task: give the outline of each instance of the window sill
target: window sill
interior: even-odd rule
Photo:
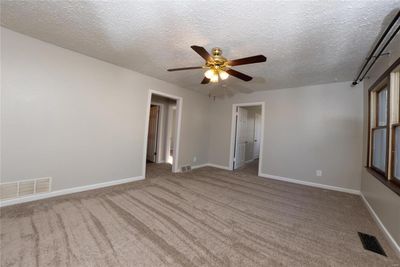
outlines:
[[[387,187],[395,193],[400,196],[400,185],[395,182],[388,180],[381,174],[369,167],[365,167],[368,172],[376,178]]]

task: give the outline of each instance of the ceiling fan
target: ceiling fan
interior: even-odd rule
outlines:
[[[208,69],[204,74],[204,78],[200,84],[207,84],[210,82],[215,83],[219,81],[219,79],[224,80],[228,78],[230,74],[231,75],[246,82],[252,80],[252,77],[230,68],[234,66],[264,62],[268,59],[263,55],[259,55],[238,59],[233,60],[229,60],[222,56],[222,50],[219,48],[213,48],[210,55],[204,47],[194,45],[190,47],[201,56],[205,60],[205,64],[203,66],[168,69],[168,71],[176,71],[198,69]]]

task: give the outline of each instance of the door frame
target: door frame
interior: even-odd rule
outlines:
[[[260,130],[259,146],[258,153],[258,159],[260,156],[261,146],[260,139],[261,141],[262,123],[262,118],[260,113],[259,117],[260,115],[260,126],[259,124]],[[257,158],[257,157],[254,152],[254,146],[253,148],[253,160]],[[255,133],[256,119],[256,118],[258,114],[255,114],[255,120],[254,131]]]
[[[167,129],[166,137],[167,135],[166,144],[166,148],[167,148],[165,152],[165,162],[170,163],[170,159],[169,161],[170,156],[171,144],[171,140],[169,134],[172,129],[170,128],[174,127],[170,124],[173,120],[173,114],[174,110],[176,111],[176,106],[173,106],[169,105],[168,107],[167,114],[168,112]],[[176,117],[176,113],[175,114]]]
[[[152,95],[156,95],[165,97],[170,98],[176,100],[176,126],[175,124],[176,130],[174,140],[174,150],[175,154],[172,166],[172,172],[179,172],[179,164],[178,166],[179,158],[179,149],[181,129],[182,111],[183,102],[183,98],[175,95],[168,94],[163,92],[150,89],[148,92],[148,97],[146,109],[145,126],[144,136],[143,149],[143,153],[142,174],[144,178],[146,174],[146,166],[147,144],[148,132],[151,101]]]
[[[260,150],[259,161],[258,172],[258,176],[260,176],[262,169],[263,149],[264,137],[264,133],[265,111],[265,102],[246,102],[242,103],[237,103],[232,105],[232,111],[231,132],[230,148],[229,161],[229,169],[233,171],[234,155],[235,148],[236,130],[236,123],[237,125],[236,117],[237,119],[236,108],[239,107],[260,106],[261,106],[261,131]]]

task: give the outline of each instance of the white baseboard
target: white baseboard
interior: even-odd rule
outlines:
[[[396,253],[397,253],[398,257],[400,257],[400,245],[398,244],[397,243],[390,233],[386,228],[367,200],[363,194],[361,192],[361,197],[365,204],[367,208],[374,220],[377,224],[380,229],[381,229],[389,243]]]
[[[262,173],[258,173],[260,177],[266,178],[283,181],[293,183],[305,185],[325,189],[343,192],[353,194],[359,195],[361,194],[359,190],[352,189],[322,184],[304,181],[298,180],[296,179],[283,177],[272,175]],[[227,170],[231,170],[228,166],[224,166],[210,163],[206,164],[205,164],[194,166],[192,166],[192,169],[195,169],[203,167],[212,167]]]
[[[204,167],[212,167],[220,169],[228,170],[232,170],[227,166],[217,165],[218,164],[205,163],[207,164],[203,164],[192,166],[192,169],[196,169]]]
[[[116,180],[100,183],[82,186],[64,189],[54,191],[46,193],[39,194],[22,197],[6,200],[0,201],[0,207],[2,207],[19,204],[39,200],[59,196],[74,193],[91,190],[96,189],[122,184],[137,181],[145,179],[142,175],[137,177],[134,177]]]
[[[216,164],[209,163],[207,164],[206,165],[206,166],[210,167],[219,168],[217,169],[231,170],[229,167],[229,166],[218,165]]]
[[[193,169],[203,168],[201,167],[207,167],[208,166],[207,162],[206,164],[195,165],[191,167],[193,171]]]
[[[282,177],[278,176],[261,173],[259,173],[260,178],[261,177],[266,178],[283,181],[293,183],[309,186],[325,189],[343,192],[353,194],[359,195],[361,194],[359,190],[352,189],[334,186],[322,184],[311,182],[303,181],[291,178]]]
[[[247,164],[251,162],[252,162],[258,158],[256,157],[257,158],[253,158],[249,160],[245,161],[245,164]]]

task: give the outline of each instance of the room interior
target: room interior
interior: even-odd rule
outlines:
[[[231,2],[191,1],[26,1],[0,0],[1,76],[0,266],[400,266],[400,33],[400,1],[235,1]]]

